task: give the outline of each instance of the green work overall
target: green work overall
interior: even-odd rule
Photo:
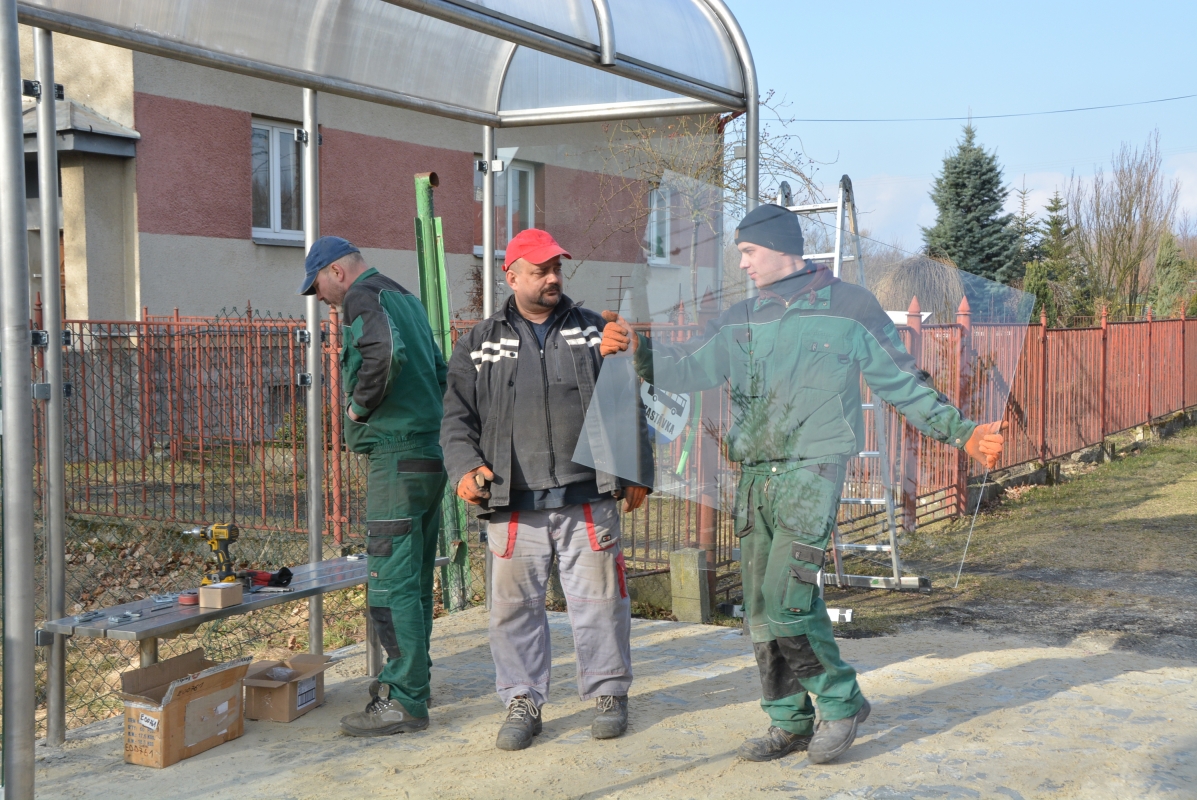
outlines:
[[[398,700],[413,716],[426,717],[430,688],[430,648],[433,618],[433,586],[434,564],[441,521],[441,503],[447,480],[439,445],[427,444],[398,449],[376,448],[370,453],[367,497],[368,611],[388,659],[378,679],[391,687],[390,697]]]
[[[737,493],[735,524],[741,539],[741,567],[744,595],[744,613],[761,676],[763,698],[761,704],[775,726],[796,734],[813,735],[814,709],[809,694],[817,695],[822,718],[832,720],[853,716],[863,703],[854,668],[842,661],[826,608],[818,590],[818,576],[836,517],[844,472],[839,464],[798,465],[793,463],[775,462],[742,467]]]
[[[635,355],[636,372],[644,379],[667,391],[681,393],[728,386],[733,424],[723,439],[727,459],[742,466],[734,511],[740,536],[745,611],[762,680],[763,706],[777,727],[801,735],[812,734],[814,713],[808,692],[817,696],[821,719],[830,721],[855,715],[863,703],[854,670],[842,661],[817,583],[837,513],[847,460],[866,448],[861,393],[862,377],[876,396],[898,409],[913,426],[938,441],[962,447],[975,428],[931,383],[904,347],[891,320],[868,289],[844,283],[822,268],[791,275],[761,289],[760,296],[734,305],[707,326],[704,336],[684,344],[658,343],[640,335]]]
[[[370,268],[360,276],[345,294],[341,360],[346,400],[345,438],[350,450],[368,455],[369,469],[366,503],[368,574],[367,607],[376,632],[388,657],[379,679],[413,717],[427,717],[430,679],[429,649],[433,614],[433,578],[443,496],[447,480],[439,438],[446,368],[419,299],[392,280]]]

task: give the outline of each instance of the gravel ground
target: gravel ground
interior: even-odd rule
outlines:
[[[1197,663],[1118,648],[1115,634],[1089,634],[1062,644],[936,625],[885,636],[840,641],[846,658],[857,666],[874,711],[853,748],[837,763],[812,767],[800,753],[766,765],[743,762],[734,757],[740,740],[763,731],[767,720],[757,705],[759,684],[749,642],[734,629],[635,619],[632,632],[636,675],[631,702],[631,728],[624,738],[600,742],[588,736],[592,705],[577,700],[568,617],[552,613],[555,682],[542,733],[530,749],[516,754],[496,751],[492,744],[503,714],[495,697],[484,610],[478,609],[438,620],[434,638],[434,704],[428,732],[363,741],[338,735],[337,721],[365,702],[364,657],[353,654],[328,673],[327,703],[291,724],[247,722],[243,738],[161,771],[123,764],[118,719],[72,732],[64,749],[38,748],[38,796],[49,798],[271,798],[281,800],[360,798],[744,798],[764,792],[784,798],[1193,798],[1197,789]]]

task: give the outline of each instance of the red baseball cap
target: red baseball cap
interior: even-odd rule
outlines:
[[[530,228],[522,231],[510,240],[506,248],[503,268],[504,272],[518,259],[523,258],[534,264],[543,264],[558,255],[568,259],[573,257],[560,246],[554,238],[545,230]]]

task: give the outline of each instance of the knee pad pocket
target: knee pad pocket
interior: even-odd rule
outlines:
[[[781,637],[776,640],[778,648],[784,658],[789,669],[795,677],[799,679],[815,677],[824,673],[825,669],[815,653],[806,634],[792,637]]]

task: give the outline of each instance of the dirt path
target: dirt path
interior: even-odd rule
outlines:
[[[800,753],[769,764],[751,764],[734,758],[740,740],[763,731],[766,720],[758,705],[759,682],[749,643],[736,629],[634,620],[633,653],[637,675],[631,702],[631,729],[626,737],[598,743],[588,735],[592,704],[577,701],[568,618],[553,613],[554,685],[543,732],[529,751],[503,754],[492,747],[503,712],[494,696],[484,610],[478,609],[439,620],[434,637],[434,722],[426,733],[371,740],[350,739],[337,734],[337,720],[365,702],[364,658],[353,656],[330,672],[326,705],[288,725],[248,721],[243,738],[161,771],[122,764],[120,730],[110,721],[73,733],[62,751],[38,748],[38,797],[89,800],[235,798],[346,800],[363,798],[745,798],[764,792],[783,798],[1189,798],[1197,781],[1197,665],[1113,649],[1114,637],[1090,635],[1065,646],[1046,647],[1026,639],[967,631],[927,630],[842,642],[844,653],[857,667],[874,710],[856,745],[840,763],[812,767]]]

